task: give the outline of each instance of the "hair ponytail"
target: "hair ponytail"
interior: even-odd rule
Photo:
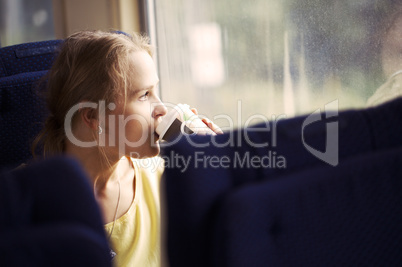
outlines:
[[[51,156],[55,155],[60,154],[64,151],[65,143],[64,132],[64,128],[57,120],[52,114],[46,119],[44,127],[37,137],[35,139],[32,146],[32,153],[35,159],[38,156],[37,153],[38,148],[40,147],[42,151],[41,152],[45,158]]]

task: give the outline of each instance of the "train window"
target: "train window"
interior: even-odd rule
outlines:
[[[395,45],[390,41],[388,57],[384,56],[387,29],[394,8],[389,6],[396,1],[346,0],[333,1],[321,0],[203,0],[157,0],[155,4],[157,50],[160,73],[162,99],[171,103],[184,102],[196,107],[202,114],[215,119],[218,124],[224,124],[229,117],[234,126],[239,126],[252,121],[256,122],[262,118],[273,119],[307,113],[329,105],[342,109],[366,107],[368,99],[384,81],[387,59],[391,68],[390,73],[398,70],[391,61],[397,58],[391,53],[399,53]]]
[[[27,42],[55,39],[53,21],[52,0],[0,0],[0,38],[1,46],[5,46]]]

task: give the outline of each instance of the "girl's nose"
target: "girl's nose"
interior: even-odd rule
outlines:
[[[159,100],[159,102],[154,104],[153,117],[157,119],[158,118],[163,116],[166,115],[167,111],[167,109],[165,105]]]

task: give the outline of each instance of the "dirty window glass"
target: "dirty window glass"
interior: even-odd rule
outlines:
[[[201,114],[214,118],[218,124],[227,123],[223,116],[231,117],[234,126],[243,126],[247,122],[280,117],[290,117],[311,112],[330,104],[341,109],[366,107],[370,102],[375,104],[378,97],[372,98],[376,91],[390,77],[400,69],[402,45],[402,27],[401,8],[398,1],[386,0],[382,1],[368,0],[351,1],[347,0],[249,0],[156,0],[155,6],[157,41],[157,52],[163,101],[175,103],[186,103],[197,108]]]

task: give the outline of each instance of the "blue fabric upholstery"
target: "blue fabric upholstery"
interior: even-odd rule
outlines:
[[[56,53],[59,46],[62,42],[61,40],[51,40],[49,41],[33,42],[4,47],[0,49],[0,77],[12,76],[21,73],[32,72],[46,70],[50,69],[51,66]]]
[[[100,211],[95,200],[87,177],[76,161],[68,158],[54,158],[30,165],[24,168],[0,174],[0,261],[0,266],[111,266],[109,254],[109,249],[103,227]]]
[[[42,128],[44,119],[47,113],[43,95],[39,91],[39,85],[44,85],[43,78],[51,67],[54,58],[62,41],[63,40],[53,40],[49,41],[45,41],[21,44],[0,48],[0,157],[0,169],[9,168],[13,168],[18,165],[31,159],[30,147],[33,140]]]
[[[43,94],[40,90],[41,80],[47,71],[38,71],[36,72],[24,73],[2,78],[0,80],[0,168],[13,168],[20,164],[28,161],[31,157],[31,144],[33,140],[43,127],[43,122],[46,116],[47,111]]]
[[[214,244],[215,234],[212,229],[220,212],[220,204],[227,194],[247,185],[264,181],[273,181],[289,175],[296,175],[303,171],[327,165],[328,164],[311,154],[302,141],[302,132],[307,144],[324,152],[327,136],[334,136],[337,131],[327,130],[328,122],[334,121],[334,118],[320,120],[303,129],[303,124],[308,116],[302,116],[295,118],[281,121],[277,123],[261,124],[251,128],[234,131],[215,137],[184,137],[175,144],[162,149],[164,157],[167,161],[165,173],[165,183],[168,219],[167,228],[167,243],[169,260],[172,266],[212,266],[212,254]],[[335,119],[339,127],[338,145],[339,149],[339,164],[341,165],[349,159],[357,156],[402,146],[402,119],[400,115],[402,111],[402,98],[378,107],[369,109],[342,111]],[[236,157],[242,159],[246,156],[261,158],[270,154],[286,158],[286,168],[278,168],[274,166],[263,168],[248,166],[233,166],[233,162]],[[227,157],[231,161],[228,167],[211,166],[211,161],[205,166],[201,165],[213,157],[220,159]],[[188,160],[188,168],[173,163],[173,158]],[[260,148],[250,145],[250,141],[254,143],[269,143],[268,147]],[[324,113],[321,118],[326,118]]]
[[[243,266],[392,266],[398,266],[402,260],[402,181],[402,148],[392,150],[381,151],[345,160],[336,167],[324,166],[285,176],[280,179],[248,185],[226,195],[220,207],[216,222],[213,246],[213,266],[228,266],[232,267]]]
[[[87,182],[86,177],[76,163],[68,159],[54,159],[35,164],[24,169],[5,173],[0,176],[0,224],[2,228],[0,242],[0,266],[111,266],[109,251],[98,206],[93,197],[93,193]],[[0,49],[0,169],[11,169],[31,159],[31,143],[42,128],[47,112],[44,95],[45,76],[52,63],[61,41],[55,40],[4,47]]]

